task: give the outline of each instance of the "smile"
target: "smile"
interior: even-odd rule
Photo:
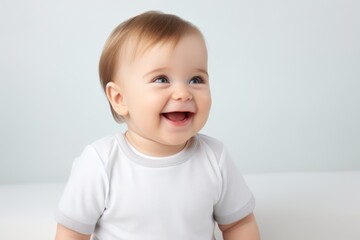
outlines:
[[[162,113],[161,115],[168,120],[169,120],[176,123],[185,122],[191,118],[193,117],[194,113],[190,112],[168,112],[166,113]]]

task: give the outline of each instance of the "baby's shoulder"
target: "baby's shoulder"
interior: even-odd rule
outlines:
[[[114,153],[115,151],[116,153],[119,147],[118,140],[119,134],[114,134],[112,135],[106,136],[94,141],[95,142],[90,143],[86,148],[90,148],[94,152],[96,152],[96,154],[104,163],[109,160]]]
[[[200,146],[208,150],[209,151],[213,152],[216,156],[218,158],[221,156],[224,150],[224,146],[223,142],[213,137],[203,134],[198,134],[198,140],[200,144]]]
[[[101,138],[94,141],[89,145],[93,147],[93,148],[98,149],[108,150],[112,149],[115,144],[116,146],[117,138],[117,134],[113,134]]]

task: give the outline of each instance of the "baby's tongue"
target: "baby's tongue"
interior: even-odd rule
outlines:
[[[186,117],[186,113],[184,112],[171,112],[167,113],[164,113],[164,116],[168,119],[172,121],[181,121],[185,119]]]

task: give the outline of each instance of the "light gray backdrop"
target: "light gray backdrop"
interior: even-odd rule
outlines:
[[[306,0],[290,1],[286,0],[206,1],[185,0],[181,1],[94,1],[0,0],[0,105],[1,109],[0,140],[0,183],[20,183],[46,181],[64,181],[68,176],[73,159],[80,154],[85,145],[101,137],[125,129],[113,122],[107,103],[99,85],[97,69],[98,59],[105,40],[113,28],[123,20],[147,10],[158,10],[176,14],[192,22],[202,30],[207,40],[209,55],[209,66],[213,98],[213,105],[209,122],[202,132],[224,140],[243,173],[253,173],[275,171],[316,171],[360,169],[360,2],[353,0]]]

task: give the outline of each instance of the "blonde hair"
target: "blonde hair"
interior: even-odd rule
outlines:
[[[99,71],[100,81],[103,89],[106,93],[106,85],[114,80],[116,72],[119,67],[119,56],[122,54],[123,48],[128,41],[136,41],[132,50],[133,57],[140,53],[140,51],[143,52],[158,43],[165,42],[171,42],[175,47],[177,43],[184,35],[195,32],[202,36],[200,31],[195,26],[175,15],[152,11],[148,11],[132,18],[131,18],[117,26],[110,35],[105,44],[100,58],[99,67]],[[124,122],[123,118],[116,113],[110,104],[111,111],[114,118],[118,123]]]

